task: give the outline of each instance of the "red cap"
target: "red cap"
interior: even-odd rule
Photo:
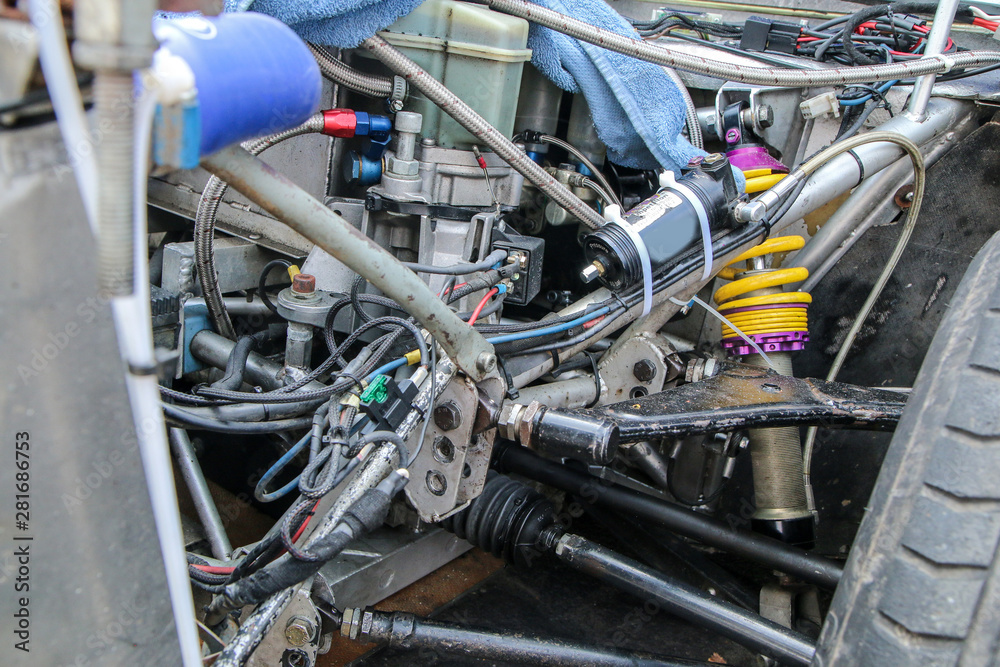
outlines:
[[[303,294],[310,294],[314,292],[316,288],[316,280],[314,276],[309,274],[299,273],[293,277],[291,288],[293,292]]]
[[[323,111],[324,123],[323,134],[341,138],[349,138],[354,137],[357,124],[357,119],[354,111],[347,109],[332,109]]]

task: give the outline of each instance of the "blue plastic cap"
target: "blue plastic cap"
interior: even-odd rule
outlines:
[[[200,152],[203,157],[232,144],[299,126],[319,109],[322,81],[317,63],[304,42],[287,26],[278,20],[253,12],[223,14],[216,17],[186,17],[154,19],[153,30],[162,47],[184,59],[195,75],[201,118]]]

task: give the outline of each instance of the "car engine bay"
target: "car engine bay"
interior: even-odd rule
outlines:
[[[1000,529],[992,482],[968,496],[931,477],[976,481],[976,466],[906,443],[942,440],[911,424],[949,406],[936,425],[981,452],[993,436],[997,395],[943,347],[975,312],[988,324],[995,303],[960,281],[988,280],[1000,170],[1000,8],[987,3],[894,3],[545,0],[299,3],[143,2],[0,2],[0,213],[0,250],[9,276],[0,299],[3,420],[13,443],[2,485],[31,519],[3,511],[0,584],[14,589],[21,538],[33,540],[32,600],[4,591],[2,613],[16,622],[3,664],[32,664],[335,665],[338,645],[374,644],[400,652],[400,664],[682,665],[714,663],[711,650],[657,656],[629,644],[508,631],[515,600],[481,628],[385,606],[465,555],[486,552],[513,571],[564,570],[741,646],[750,665],[973,665],[998,645],[983,619],[999,612],[987,589]],[[980,341],[966,366],[992,370],[996,352]],[[986,513],[980,523],[950,517],[939,507]],[[900,479],[919,474],[925,490],[901,492]]]

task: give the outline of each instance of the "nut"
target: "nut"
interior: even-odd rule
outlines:
[[[285,630],[285,637],[289,644],[293,646],[303,646],[313,639],[316,629],[314,624],[311,620],[299,616],[295,616],[288,621]]]
[[[461,411],[456,403],[452,401],[447,401],[434,408],[434,420],[436,425],[443,430],[448,431],[454,430],[460,426],[462,419],[462,415]]]
[[[774,124],[774,112],[772,107],[767,104],[762,104],[755,109],[755,119],[757,123],[762,129],[766,129],[770,127]]]
[[[291,289],[295,294],[311,294],[315,292],[316,286],[316,279],[313,275],[301,273],[298,273],[293,277]]]
[[[524,446],[530,446],[534,420],[545,410],[545,407],[537,401],[531,401],[526,407],[520,418],[517,428],[517,441]]]
[[[405,160],[399,159],[393,155],[389,155],[386,160],[387,171],[400,176],[417,176],[419,172],[419,162],[415,160]]]
[[[633,373],[634,377],[641,382],[646,383],[650,382],[655,378],[657,371],[656,365],[650,359],[642,359],[634,364]]]
[[[498,432],[503,439],[514,441],[518,438],[516,438],[517,425],[526,406],[521,404],[509,402],[505,402],[500,411],[497,424]]]

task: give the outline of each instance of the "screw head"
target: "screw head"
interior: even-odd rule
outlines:
[[[657,369],[654,363],[648,359],[641,359],[640,361],[636,362],[633,368],[633,374],[635,378],[641,382],[649,382],[655,378]]]
[[[761,128],[766,129],[772,126],[774,122],[774,112],[772,107],[766,104],[762,104],[756,108],[756,119],[757,123]]]
[[[461,412],[457,404],[452,401],[447,401],[435,407],[433,415],[434,419],[436,425],[443,430],[448,431],[454,430],[460,426],[462,418]]]
[[[496,357],[494,354],[483,352],[478,357],[476,363],[477,368],[480,372],[487,373],[493,370],[496,365]]]
[[[311,641],[315,633],[315,627],[311,620],[297,616],[290,619],[287,624],[285,630],[285,637],[289,644],[293,646],[302,646]]]
[[[400,112],[404,108],[404,104],[403,100],[397,99],[389,100],[387,105],[391,113],[396,113]]]
[[[314,276],[309,274],[299,273],[293,277],[291,290],[298,294],[311,294],[315,292],[316,286],[316,280]]]

